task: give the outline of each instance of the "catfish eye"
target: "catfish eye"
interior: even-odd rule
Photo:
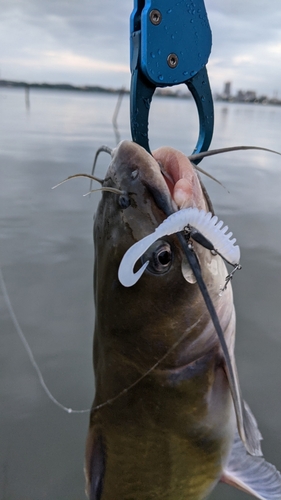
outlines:
[[[147,270],[154,274],[163,274],[169,271],[173,261],[173,252],[170,244],[163,240],[157,240],[143,255],[141,259],[143,263],[149,261],[147,268]]]
[[[120,208],[125,209],[129,207],[131,203],[130,200],[129,196],[126,194],[121,194],[118,199],[118,203],[120,207]]]

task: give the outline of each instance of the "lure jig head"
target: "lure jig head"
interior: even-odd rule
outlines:
[[[149,263],[147,260],[138,271],[134,274],[134,267],[137,261],[155,241],[165,236],[180,232],[188,228],[192,228],[186,232],[189,238],[191,237],[210,250],[214,251],[224,258],[229,263],[234,266],[238,265],[240,258],[240,249],[238,245],[235,245],[236,239],[232,238],[232,233],[228,232],[228,226],[223,226],[223,221],[219,221],[217,216],[212,216],[211,212],[206,213],[204,210],[200,210],[196,208],[186,208],[178,211],[172,214],[159,225],[154,232],[141,239],[129,248],[123,257],[118,270],[118,278],[122,285],[128,287],[132,286],[139,280]]]

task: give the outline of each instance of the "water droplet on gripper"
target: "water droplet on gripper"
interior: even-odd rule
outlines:
[[[169,15],[172,11],[172,9],[169,9],[167,12]]]
[[[158,78],[161,82],[162,80],[163,82],[164,78],[162,74],[160,74],[159,73]]]
[[[151,52],[150,54],[152,58],[155,58],[156,56],[154,52]]]

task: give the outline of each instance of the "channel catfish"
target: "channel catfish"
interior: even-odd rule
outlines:
[[[155,230],[170,213],[191,207],[213,213],[212,204],[193,166],[183,154],[171,148],[160,148],[151,155],[135,143],[124,141],[112,152],[112,160],[102,185],[104,190],[95,218],[94,231],[95,246],[94,289],[96,313],[94,340],[94,365],[96,389],[86,447],[86,469],[87,489],[90,500],[198,500],[206,498],[220,480],[262,499],[281,500],[281,481],[279,472],[261,457],[260,442],[261,437],[255,420],[247,404],[242,399],[234,360],[235,314],[231,285],[220,294],[227,272],[221,257],[195,241],[191,243],[200,264],[203,279],[216,311],[222,329],[231,367],[229,372],[222,346],[200,290],[177,235],[165,236],[147,249],[136,269],[145,261],[150,262],[141,277],[132,287],[123,286],[118,277],[119,265],[129,248]]]

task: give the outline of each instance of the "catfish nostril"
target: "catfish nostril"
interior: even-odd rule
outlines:
[[[118,203],[120,207],[120,208],[125,209],[129,207],[131,203],[129,196],[126,194],[121,194],[118,199]]]
[[[134,180],[138,177],[139,173],[138,169],[137,169],[131,172],[131,179]]]

